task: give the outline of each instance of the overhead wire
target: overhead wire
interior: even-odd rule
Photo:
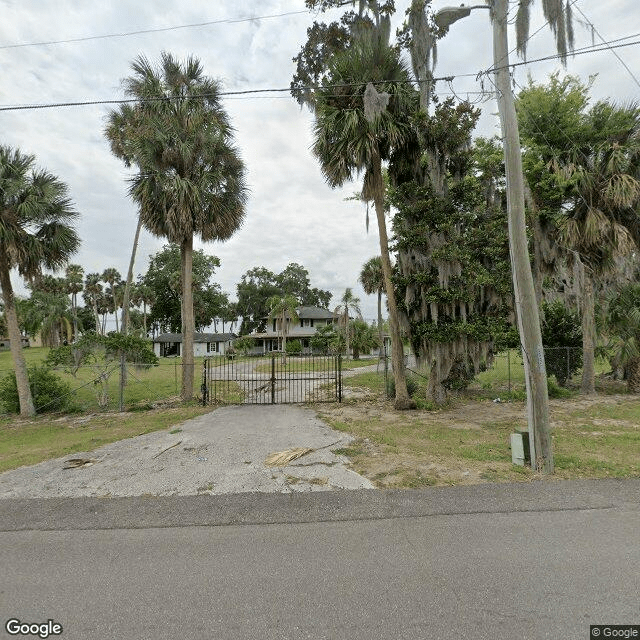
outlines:
[[[10,105],[0,106],[0,112],[10,111],[33,110],[64,107],[101,105],[165,101],[176,99],[174,96],[140,100],[136,98],[131,98],[69,101],[65,102],[21,105]],[[217,95],[221,97],[228,96],[254,95],[264,93],[279,93],[291,91],[291,87],[281,88],[251,89],[245,90],[219,92]],[[632,42],[621,42],[604,47],[600,45],[585,47],[574,52],[574,55],[580,55],[640,44],[640,39]],[[448,82],[456,78],[471,77],[478,77],[482,75],[488,75],[496,71],[499,67],[492,67],[479,73],[458,74],[449,76],[444,76],[432,79],[431,82],[444,81]],[[513,63],[508,67],[514,67],[532,64],[536,62],[547,61],[562,58],[561,54],[553,54],[531,60]],[[348,83],[337,85],[329,85],[324,88],[333,88],[358,86],[363,83]],[[420,81],[412,80],[394,82],[399,83],[407,83],[414,84]],[[372,84],[385,84],[387,81],[377,81]],[[318,87],[299,87],[314,90]],[[212,97],[204,93],[201,98]]]
[[[115,33],[58,40],[14,44],[8,45],[0,45],[0,50],[13,49],[40,46],[44,46],[82,42],[101,39],[118,38],[155,33],[165,32],[183,29],[195,28],[220,24],[229,24],[247,22],[266,19],[276,18],[309,13],[306,9],[291,12],[233,19],[231,18],[167,27],[138,30],[129,32]]]

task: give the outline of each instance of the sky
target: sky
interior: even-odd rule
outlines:
[[[294,71],[293,59],[306,39],[306,31],[315,19],[336,19],[341,13],[334,9],[323,18],[305,10],[304,0],[218,0],[157,0],[145,3],[129,0],[90,3],[77,0],[0,0],[0,107],[71,102],[117,100],[124,97],[120,81],[129,74],[131,61],[141,54],[156,62],[164,50],[182,59],[192,54],[201,60],[206,74],[221,81],[223,92],[288,88]],[[347,199],[362,188],[358,181],[338,189],[329,188],[311,151],[313,117],[285,92],[224,97],[224,105],[236,130],[235,140],[246,166],[250,194],[244,226],[226,243],[194,244],[222,260],[215,279],[235,300],[237,283],[247,270],[260,265],[278,273],[292,261],[307,267],[313,286],[332,291],[331,307],[337,305],[346,287],[352,287],[366,319],[376,318],[376,296],[366,296],[357,281],[362,265],[380,251],[374,215],[367,234],[364,204]],[[111,154],[103,133],[108,112],[116,105],[92,105],[0,112],[0,143],[37,156],[37,164],[65,181],[80,217],[77,228],[83,244],[71,261],[94,273],[115,266],[125,278],[137,219],[137,209],[127,195],[129,171]],[[554,39],[545,23],[540,0],[533,5],[526,65],[515,67],[515,91],[526,84],[528,75],[541,84],[556,70],[586,79],[595,74],[592,97],[626,102],[640,99],[640,48],[638,44],[570,57],[565,71],[556,60],[536,63],[535,59],[555,53]],[[453,82],[438,82],[435,91],[443,97],[454,92],[459,99],[483,100],[477,135],[491,136],[499,133],[499,120],[489,78],[475,76],[492,65],[491,27],[487,11],[479,10],[452,26],[446,38],[439,43],[436,77],[454,76]],[[601,42],[598,32],[607,42],[633,36],[612,44],[640,42],[640,7],[636,0],[576,0],[574,4],[576,49]],[[159,250],[165,241],[142,231],[134,274],[145,273],[149,256]],[[411,0],[396,0],[395,26],[399,25]],[[18,293],[26,293],[16,273],[12,279]],[[446,1],[432,0],[433,11],[448,5]],[[124,35],[131,32],[163,29],[162,31]],[[53,44],[36,44],[62,40],[78,41]],[[523,62],[512,53],[511,62]]]

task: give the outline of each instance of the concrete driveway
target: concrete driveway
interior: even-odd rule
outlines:
[[[333,454],[331,450],[343,447],[352,440],[350,435],[334,431],[309,409],[293,405],[240,405],[220,408],[179,425],[180,432],[161,431],[117,442],[92,451],[79,453],[6,472],[0,475],[0,498],[169,495],[187,495],[256,492],[277,492],[281,493],[373,488],[370,481],[347,468],[348,458]],[[268,454],[298,447],[310,448],[315,450],[281,467],[265,465]],[[92,465],[73,469],[63,469],[69,458],[85,458],[97,460]]]

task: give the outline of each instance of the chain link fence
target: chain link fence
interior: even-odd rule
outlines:
[[[461,380],[451,379],[446,382],[446,386],[451,389],[490,390],[504,394],[508,397],[525,393],[525,371],[521,352],[518,348],[492,355],[487,363],[482,364],[477,374]],[[546,368],[548,377],[553,377],[560,387],[569,387],[579,385],[582,373],[583,351],[581,347],[544,347]],[[405,363],[409,386],[426,388],[429,377],[428,371],[418,367],[414,356],[405,354]],[[384,387],[388,398],[394,397],[393,375],[390,356],[386,352],[380,356],[380,371],[385,381]],[[598,359],[597,370],[601,373],[610,369],[607,359]]]
[[[79,367],[74,375],[57,369],[53,372],[71,388],[67,394],[68,406],[72,409],[85,412],[101,412],[146,409],[178,401],[181,392],[182,370],[182,363],[178,358],[171,362],[165,362],[149,367],[139,367],[129,363],[113,362]],[[31,381],[32,391],[38,412],[46,412],[48,408],[45,403],[38,406],[37,399],[45,389],[38,389],[38,381],[35,376]],[[196,360],[194,368],[194,394],[199,393],[202,362],[201,358]],[[0,378],[3,378],[13,370],[0,370]]]

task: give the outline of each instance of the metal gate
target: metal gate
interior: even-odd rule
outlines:
[[[204,358],[203,367],[203,378],[201,387],[203,404],[214,403],[228,404],[233,403],[268,404],[342,401],[342,356],[295,356],[279,354],[271,354],[264,357],[239,357],[216,356]]]

